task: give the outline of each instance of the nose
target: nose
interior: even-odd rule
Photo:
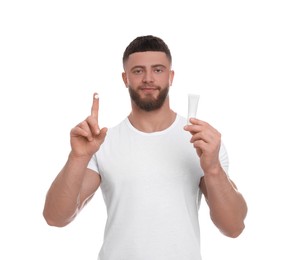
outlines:
[[[153,75],[151,71],[145,71],[143,79],[143,82],[146,83],[153,82],[154,80]]]

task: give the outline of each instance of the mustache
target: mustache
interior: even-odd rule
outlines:
[[[147,88],[156,89],[160,90],[161,88],[161,87],[156,85],[147,83],[147,84],[140,85],[139,88],[140,89],[146,89]]]

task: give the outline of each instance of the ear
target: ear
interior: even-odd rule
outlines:
[[[126,72],[123,72],[122,74],[122,78],[124,83],[127,88],[128,86],[128,82]]]
[[[174,76],[174,71],[172,70],[170,70],[169,75],[169,86],[172,86],[172,84]]]

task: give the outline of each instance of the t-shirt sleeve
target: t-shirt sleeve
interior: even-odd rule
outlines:
[[[99,172],[99,168],[98,166],[96,154],[94,154],[88,164],[87,168],[88,168],[97,172],[98,174]]]
[[[226,173],[228,175],[229,164],[229,160],[227,151],[225,146],[222,142],[221,145],[219,154],[219,158],[221,165],[223,169]]]

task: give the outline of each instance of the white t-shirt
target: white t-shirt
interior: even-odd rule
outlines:
[[[198,212],[202,193],[199,188],[200,179],[203,175],[199,159],[193,146],[190,142],[191,134],[183,129],[187,122],[184,117],[177,115],[176,119],[170,127],[162,131],[150,133],[145,133],[135,129],[127,118],[118,125],[108,130],[105,141],[90,162],[88,167],[98,172],[101,176],[101,189],[107,209],[107,219],[103,244],[97,260],[201,260],[200,245],[200,233],[198,217]],[[227,173],[228,159],[223,144],[220,151],[220,158],[223,168]]]

